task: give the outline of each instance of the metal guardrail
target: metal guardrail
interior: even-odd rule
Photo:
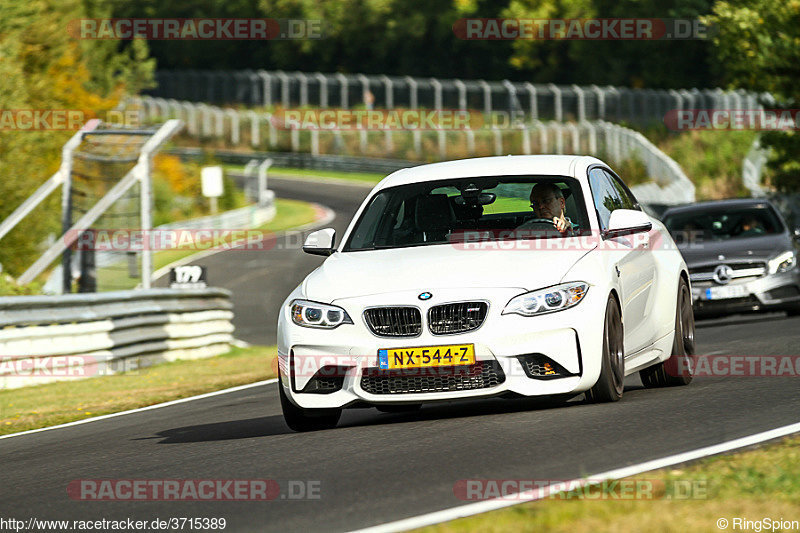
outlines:
[[[161,70],[156,73],[158,87],[148,92],[150,96],[216,104],[243,104],[251,106],[312,106],[348,108],[361,105],[378,108],[476,109],[487,113],[498,112],[519,113],[532,120],[607,120],[616,122],[643,123],[661,121],[670,109],[759,109],[758,97],[769,97],[743,91],[725,91],[719,88],[707,89],[656,90],[594,85],[589,86],[544,84],[524,82],[426,78],[338,73],[334,74],[253,70],[231,71]]]
[[[319,170],[378,173],[389,173],[399,169],[420,165],[422,162],[396,159],[375,158],[334,155],[323,155],[315,156],[309,153],[279,152],[253,152],[245,153],[226,150],[213,150],[214,158],[223,164],[238,165],[245,165],[253,159],[260,160],[272,159],[273,166]],[[203,161],[206,156],[207,151],[200,148],[172,148],[164,152],[176,155],[186,160]]]
[[[129,371],[158,362],[178,359],[206,357],[227,352],[233,339],[233,314],[229,291],[215,288],[185,290],[157,289],[57,296],[24,296],[0,297],[0,389],[13,388],[52,381]]]

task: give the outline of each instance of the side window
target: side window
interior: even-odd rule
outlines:
[[[406,208],[407,201],[401,202],[400,208],[395,218],[395,223],[393,229],[399,228],[406,220],[404,216]]]
[[[622,207],[623,203],[616,188],[607,175],[601,168],[595,168],[589,171],[589,178],[592,194],[594,206],[597,213],[601,229],[607,230],[611,212]]]
[[[622,182],[615,176],[606,171],[604,172],[617,191],[622,203],[622,208],[626,209],[641,210],[638,206],[638,202],[632,194]]]

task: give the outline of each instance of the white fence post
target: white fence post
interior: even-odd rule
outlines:
[[[240,142],[240,124],[239,115],[237,111],[229,108],[225,110],[225,112],[229,118],[231,131],[230,132],[230,138],[232,146],[238,146]]]
[[[319,103],[320,107],[324,109],[328,107],[328,92],[327,77],[321,73],[318,72],[314,74],[319,83]]]
[[[561,89],[551,82],[547,87],[553,92],[554,98],[554,102],[555,122],[563,122],[563,116],[562,93]]]
[[[497,126],[493,125],[492,128],[494,139],[494,147],[495,155],[503,155],[502,132]]]
[[[393,88],[393,84],[390,78],[385,75],[379,77],[384,84],[385,98],[385,107],[388,109],[393,109],[394,107]]]
[[[409,87],[409,105],[410,109],[418,109],[418,85],[415,79],[410,76],[403,76]]]
[[[348,109],[349,105],[348,98],[348,90],[349,90],[347,77],[340,73],[336,73],[336,77],[340,84],[340,105],[342,109]]]
[[[585,95],[584,92],[578,85],[574,84],[572,87],[577,97],[577,118],[578,122],[585,122],[586,118]]]
[[[456,86],[458,93],[458,105],[460,110],[467,110],[467,101],[466,86],[463,81],[459,79],[454,79],[454,85]]]
[[[434,107],[437,111],[441,111],[442,107],[442,85],[437,78],[430,78],[430,82],[434,89]]]
[[[251,135],[251,145],[254,147],[258,147],[260,144],[260,123],[259,116],[254,110],[248,111],[248,116],[250,121]]]
[[[531,120],[534,121],[538,120],[538,112],[537,91],[534,85],[529,82],[525,82],[524,85],[529,94],[529,103],[531,111]]]
[[[467,127],[465,131],[467,146],[468,153],[472,156],[476,155],[475,154],[475,133],[471,128]]]
[[[257,193],[258,203],[259,206],[265,206],[268,202],[267,194],[268,180],[268,171],[274,161],[271,159],[266,159],[260,163],[258,169],[258,189]]]
[[[280,80],[281,84],[281,103],[284,108],[290,108],[290,81],[288,75],[284,72],[279,70],[274,72]]]
[[[485,80],[477,80],[483,91],[484,110],[484,114],[488,116],[492,111],[492,101],[491,88]]]

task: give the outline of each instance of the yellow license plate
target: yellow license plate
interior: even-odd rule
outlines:
[[[378,349],[379,365],[381,369],[419,368],[460,365],[471,365],[475,363],[474,344],[452,345],[414,347],[383,349]]]

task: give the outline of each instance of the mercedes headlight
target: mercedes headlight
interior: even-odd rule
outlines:
[[[779,255],[768,262],[769,268],[769,272],[772,274],[785,272],[794,268],[797,264],[797,260],[795,252],[790,250]]]
[[[354,324],[344,309],[337,306],[302,300],[294,300],[291,305],[291,314],[293,322],[298,325],[306,327],[332,329],[337,327],[342,324]]]
[[[585,296],[589,287],[588,283],[582,282],[572,282],[530,292],[517,296],[509,301],[501,314],[516,314],[524,316],[533,316],[560,311],[577,305]]]

